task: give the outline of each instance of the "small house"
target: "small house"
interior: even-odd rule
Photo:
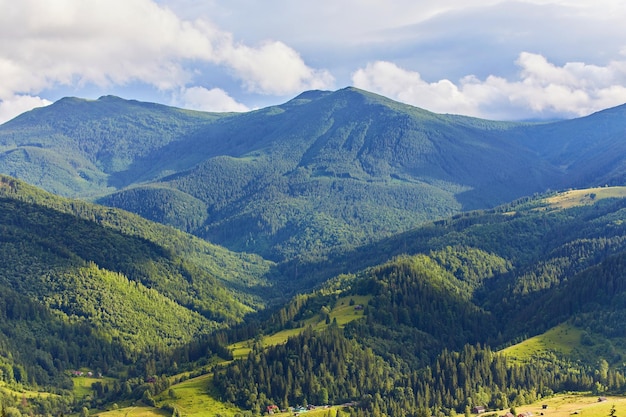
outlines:
[[[472,412],[475,414],[480,414],[485,412],[486,411],[486,407],[484,406],[475,406],[474,408],[473,406]]]

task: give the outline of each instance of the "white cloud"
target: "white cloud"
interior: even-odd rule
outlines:
[[[303,88],[321,86],[328,87],[333,81],[327,71],[309,68],[298,53],[284,43],[266,41],[257,48],[234,42],[232,35],[217,28],[205,19],[182,20],[172,11],[150,0],[54,0],[0,0],[0,37],[4,40],[0,44],[0,101],[18,94],[34,95],[63,86],[78,89],[88,86],[108,88],[136,83],[153,86],[171,94],[193,83],[209,65],[220,70],[227,69],[233,77],[252,91],[267,94],[291,94],[300,92]]]
[[[4,12],[0,18],[1,34],[4,40],[0,49],[3,64],[0,68],[3,85],[0,95],[5,95],[7,90],[14,92],[34,93],[59,84],[68,85],[92,83],[101,86],[120,85],[137,80],[164,89],[182,85],[188,81],[190,74],[181,66],[184,59],[210,59],[212,55],[211,32],[207,26],[181,21],[171,12],[147,0],[137,0],[129,2],[118,0],[103,2],[95,0],[62,0],[51,2],[43,0],[26,0],[18,2],[0,0],[0,6]]]
[[[223,61],[227,63],[244,82],[246,86],[250,91],[268,94],[283,95],[310,89],[328,89],[333,85],[334,79],[329,72],[322,70],[315,70],[307,66],[297,52],[281,42],[274,41],[263,42],[257,49],[242,45],[231,44],[220,52]]]
[[[357,70],[353,75],[352,79],[354,86],[390,97],[403,102],[426,108],[431,111],[467,114],[474,111],[476,104],[469,99],[457,86],[450,81],[445,79],[432,83],[424,81],[419,73],[405,70],[390,62],[380,61],[368,64],[365,68]]]
[[[191,87],[182,90],[179,101],[182,107],[188,109],[213,112],[245,112],[249,110],[248,107],[238,102],[231,97],[223,90],[218,88],[208,89],[201,87]]]
[[[442,113],[457,113],[496,119],[519,119],[537,117],[572,117],[585,115],[605,108],[626,103],[626,61],[613,61],[605,66],[590,65],[580,62],[570,62],[558,67],[540,55],[523,51],[516,62],[520,70],[518,80],[511,80],[491,75],[482,80],[470,75],[463,78],[456,84],[448,80],[425,82],[418,72],[405,70],[390,62],[378,62],[372,63],[354,73],[352,79],[355,86],[382,94],[400,101]]]
[[[249,1],[141,0],[0,0],[0,100],[9,104],[16,96],[54,98],[64,95],[95,96],[113,93],[135,98],[188,104],[197,108],[232,109],[269,105],[307,89],[330,89],[351,83],[439,112],[461,113],[494,118],[552,117],[578,115],[623,102],[626,33],[623,29],[626,4],[619,0],[428,0],[420,1],[344,0],[321,0],[309,3],[286,0]],[[215,90],[194,90],[197,85],[220,87]],[[519,51],[535,51],[541,54],[523,54]]]
[[[51,104],[51,102],[42,98],[25,95],[15,95],[17,96],[12,96],[0,101],[0,123],[3,123],[17,116],[22,113],[37,107],[42,107]]]

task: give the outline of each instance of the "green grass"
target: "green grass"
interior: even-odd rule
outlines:
[[[564,209],[584,205],[591,205],[599,200],[609,198],[626,198],[626,187],[622,186],[616,187],[602,187],[568,191],[545,199],[545,202],[548,203],[551,208]]]
[[[217,400],[217,394],[214,390],[212,383],[213,374],[207,374],[182,382],[171,387],[171,389],[161,394],[156,398],[159,406],[169,404],[178,408],[182,415],[186,417],[205,417],[214,416],[218,414],[224,416],[231,416],[242,411],[238,408]],[[169,396],[171,391],[174,396]]]
[[[329,314],[332,323],[335,319],[339,327],[343,327],[352,321],[362,318],[364,314],[364,310],[355,310],[356,305],[366,306],[372,296],[346,296],[338,299],[336,304]],[[275,346],[286,342],[288,338],[299,335],[307,326],[311,326],[315,331],[322,331],[328,326],[321,315],[316,315],[304,321],[304,326],[299,328],[283,330],[268,336],[263,337],[261,340],[263,347]],[[247,340],[233,344],[229,346],[234,359],[240,359],[246,357],[250,352],[254,342],[253,340]],[[354,305],[350,305],[350,300],[354,300]]]
[[[581,338],[582,330],[567,324],[561,324],[540,335],[527,339],[522,342],[500,351],[515,361],[526,362],[531,360],[534,356],[546,353],[552,352],[564,355],[570,355],[574,350],[581,347]]]
[[[106,377],[99,378],[82,376],[78,377],[72,378],[74,385],[73,391],[76,398],[84,398],[85,396],[93,394],[92,385],[93,383],[100,382],[104,385],[112,385],[115,379]]]
[[[363,310],[355,310],[356,305],[366,306],[372,297],[370,296],[348,296],[338,299],[337,303],[330,313],[331,321],[336,319],[339,326],[343,327],[347,324],[363,317]],[[326,327],[325,323],[323,321],[319,321],[316,326],[317,329],[322,329]],[[354,300],[354,305],[350,305],[350,300]]]
[[[38,397],[47,398],[51,396],[59,397],[58,395],[47,392],[34,391],[23,389],[18,389],[14,387],[10,387],[4,382],[0,380],[0,393],[5,394],[12,396],[16,398],[34,398]]]
[[[164,408],[160,408],[166,405],[177,408],[184,417],[210,417],[219,415],[225,417],[233,417],[235,414],[243,412],[241,409],[217,400],[217,394],[214,390],[212,383],[212,374],[207,374],[184,381],[174,385],[169,389],[155,397],[157,403],[157,407],[139,406],[130,406],[95,414],[102,417],[160,417],[165,416],[170,417],[172,413]]]
[[[553,417],[569,417],[574,415],[582,417],[608,417],[610,413],[611,407],[615,406],[616,411],[615,416],[623,416],[626,412],[626,397],[611,396],[607,396],[607,401],[599,402],[598,396],[572,393],[557,395],[546,399],[542,399],[532,404],[516,407],[516,413],[520,413],[528,411],[532,412],[534,416]],[[544,404],[547,408],[543,409]]]
[[[121,408],[114,410],[104,412],[95,414],[95,415],[103,417],[160,417],[165,416],[170,417],[171,413],[157,408],[145,406],[130,406],[132,407]]]

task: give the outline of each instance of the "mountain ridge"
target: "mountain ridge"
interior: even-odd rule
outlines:
[[[568,121],[540,123],[500,122],[462,116],[437,114],[351,87],[338,91],[306,91],[285,103],[241,114],[202,113],[110,97],[92,101],[69,99],[21,116],[0,126],[0,171],[64,195],[80,196],[131,211],[238,251],[255,252],[277,261],[291,259],[303,252],[322,257],[333,248],[354,247],[416,227],[421,223],[473,209],[488,208],[528,195],[548,190],[621,183],[626,177],[621,141],[623,107]],[[595,145],[587,139],[591,131]],[[74,113],[61,109],[70,106]]]

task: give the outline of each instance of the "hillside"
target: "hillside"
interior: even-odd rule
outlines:
[[[52,195],[9,177],[1,176],[0,184],[0,255],[3,260],[0,264],[1,365],[24,370],[15,377],[15,372],[1,374],[2,380],[38,384],[58,384],[67,369],[86,367],[109,372],[119,366],[132,364],[148,352],[169,351],[220,329],[241,322],[245,315],[264,308],[275,293],[269,283],[272,264],[252,255],[235,254],[168,227],[150,222],[130,213]]]
[[[156,397],[164,410],[195,409],[208,402],[228,414],[265,409],[267,405],[338,404],[355,401],[356,405],[341,410],[357,415],[421,415],[426,412],[461,413],[479,403],[495,410],[520,405],[564,391],[622,392],[626,387],[622,363],[624,296],[623,264],[626,257],[626,203],[621,188],[588,189],[524,199],[487,211],[476,211],[425,225],[382,241],[328,257],[327,264],[301,265],[302,279],[310,283],[324,281],[315,292],[298,295],[281,308],[242,322],[241,314],[263,306],[258,294],[271,295],[273,290],[265,281],[286,282],[285,277],[267,277],[278,269],[254,256],[232,254],[172,229],[117,210],[53,196],[11,178],[2,179],[3,259],[13,260],[3,265],[1,368],[7,384],[36,384],[70,389],[73,381],[62,370],[76,368],[105,370],[108,377],[72,405],[46,405],[53,409],[108,408],[112,403],[145,407],[155,413]],[[169,388],[183,377],[166,377],[182,369],[209,376],[190,382],[195,398],[179,399],[183,389]],[[206,273],[210,260],[202,256],[209,250],[224,255],[216,276]],[[514,358],[496,351],[524,340]],[[230,267],[233,275],[250,270],[244,282],[225,273]],[[323,277],[338,269],[344,272],[326,281]],[[205,381],[206,389],[197,386],[196,381]],[[33,409],[15,404],[25,412]]]
[[[626,392],[623,360],[626,284],[626,193],[623,186],[623,106],[576,120],[540,124],[495,122],[428,112],[349,87],[335,92],[309,91],[284,104],[243,114],[208,114],[107,97],[92,101],[70,98],[23,115],[0,127],[0,168],[56,193],[51,194],[15,178],[0,176],[0,352],[0,400],[23,414],[76,414],[82,410],[137,406],[147,413],[177,414],[176,389],[167,389],[184,377],[206,375],[188,385],[226,414],[257,412],[272,404],[285,406],[308,403],[354,404],[342,411],[352,415],[437,416],[465,413],[479,403],[497,411],[565,391]],[[92,388],[70,379],[74,368],[106,373]],[[13,392],[45,388],[53,393],[19,403]],[[515,358],[498,352],[516,345]],[[190,401],[190,409],[199,410],[203,401]],[[592,187],[558,192],[574,185]]]
[[[195,112],[106,96],[94,101],[69,98],[22,115],[0,127],[0,170],[61,195],[92,199],[177,228],[236,251],[254,252],[274,261],[323,259],[333,250],[354,248],[413,228],[421,224],[473,209],[494,207],[517,198],[549,190],[623,183],[623,136],[626,123],[622,106],[579,119],[539,124],[496,122],[459,116],[436,114],[351,87],[333,92],[311,90],[284,104],[241,114],[214,114]]]
[[[297,329],[285,345],[262,348],[257,344],[250,355],[215,376],[222,397],[246,409],[272,401],[280,405],[325,400],[335,404],[361,398],[360,411],[365,415],[403,415],[399,410],[423,410],[418,412],[459,413],[477,403],[495,410],[521,405],[565,390],[621,393],[626,386],[622,359],[625,283],[623,271],[626,254],[626,199],[619,197],[621,189],[606,188],[523,200],[486,212],[476,212],[419,228],[402,236],[352,252],[347,257],[356,261],[354,274],[343,274],[327,282],[318,292],[293,300],[260,329],[265,335],[283,327]],[[335,307],[338,298],[369,296],[363,319],[317,334],[306,327],[307,320]],[[513,354],[499,355],[493,349],[523,340]],[[253,401],[244,394],[256,385],[259,397]],[[345,366],[338,370],[334,358],[345,357]],[[572,204],[572,193],[581,197],[579,204]],[[360,261],[374,263],[371,267],[358,266]],[[305,377],[289,379],[302,371]],[[582,197],[596,194],[592,202]],[[408,255],[394,256],[393,249]],[[364,368],[368,380],[360,379]],[[566,208],[558,204],[570,200]],[[414,395],[405,395],[409,387]]]
[[[50,106],[24,114],[0,127],[0,171],[21,178],[58,194],[91,198],[100,195],[99,202],[132,211],[152,220],[171,225],[237,251],[254,252],[277,261],[304,255],[323,258],[331,249],[353,247],[409,229],[425,222],[474,208],[491,207],[522,196],[568,185],[559,164],[539,158],[520,138],[532,134],[530,125],[487,121],[457,116],[435,114],[353,88],[331,92],[309,91],[284,104],[243,114],[203,114],[106,96],[96,101],[64,99]]]

